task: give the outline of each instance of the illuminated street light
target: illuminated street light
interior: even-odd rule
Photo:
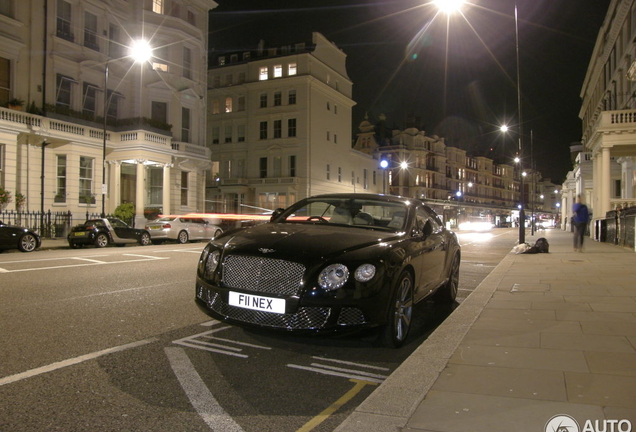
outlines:
[[[107,125],[108,109],[110,105],[111,98],[114,93],[108,94],[108,86],[109,64],[112,59],[109,58],[106,62],[104,72],[104,91],[103,95],[104,99],[103,114],[103,140],[102,181],[101,194],[102,192],[101,213],[101,217],[105,217],[105,198],[108,191],[106,180],[106,155]],[[129,57],[133,59],[135,63],[143,63],[149,61],[152,56],[152,49],[147,41],[143,40],[137,40],[132,43],[129,52]]]
[[[462,5],[465,3],[465,0],[434,0],[433,2],[437,7],[441,11],[447,14],[452,14],[461,10]]]
[[[408,163],[405,161],[404,161],[400,163],[400,167],[403,169],[407,169],[408,167]]]

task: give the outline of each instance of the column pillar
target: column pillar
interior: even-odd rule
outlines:
[[[602,212],[596,216],[605,217],[606,212],[610,210],[611,186],[610,158],[610,147],[602,147],[601,172],[601,179],[602,201],[600,210]]]
[[[162,214],[166,215],[171,214],[171,191],[170,187],[171,181],[170,177],[172,164],[165,164],[163,168],[163,173],[162,196]]]
[[[135,227],[143,227],[145,220],[144,214],[145,202],[145,170],[144,159],[137,160],[136,175],[136,185],[135,220]]]

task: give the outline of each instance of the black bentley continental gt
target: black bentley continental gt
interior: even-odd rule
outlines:
[[[405,342],[411,325],[414,304],[431,297],[444,302],[453,302],[457,294],[461,253],[456,235],[446,229],[434,211],[419,200],[393,196],[369,194],[330,194],[306,198],[287,208],[275,211],[270,222],[239,230],[229,231],[214,239],[204,248],[198,264],[196,283],[196,303],[206,313],[216,319],[241,326],[300,332],[324,332],[360,329],[367,327],[382,326],[381,338],[388,347],[399,347]]]
[[[30,252],[35,250],[41,246],[41,238],[35,231],[19,226],[14,226],[6,224],[2,221],[0,221],[0,252],[7,249],[17,249],[23,252]]]

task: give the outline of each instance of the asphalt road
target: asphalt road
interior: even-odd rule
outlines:
[[[0,368],[0,430],[15,431],[248,431],[331,431],[453,311],[453,307],[441,308],[433,303],[418,304],[414,325],[408,343],[397,351],[378,346],[373,332],[342,337],[299,337],[242,330],[210,320],[194,306],[194,271],[203,242],[183,245],[131,246],[120,248],[37,251],[31,254],[7,253],[0,254],[0,344],[3,353]],[[504,229],[487,234],[460,234],[463,256],[460,274],[459,303],[463,300],[511,249],[516,239],[516,230]]]

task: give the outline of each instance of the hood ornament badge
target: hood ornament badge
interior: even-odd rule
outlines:
[[[264,254],[268,253],[272,253],[276,251],[274,249],[264,248],[260,248],[257,250]]]

